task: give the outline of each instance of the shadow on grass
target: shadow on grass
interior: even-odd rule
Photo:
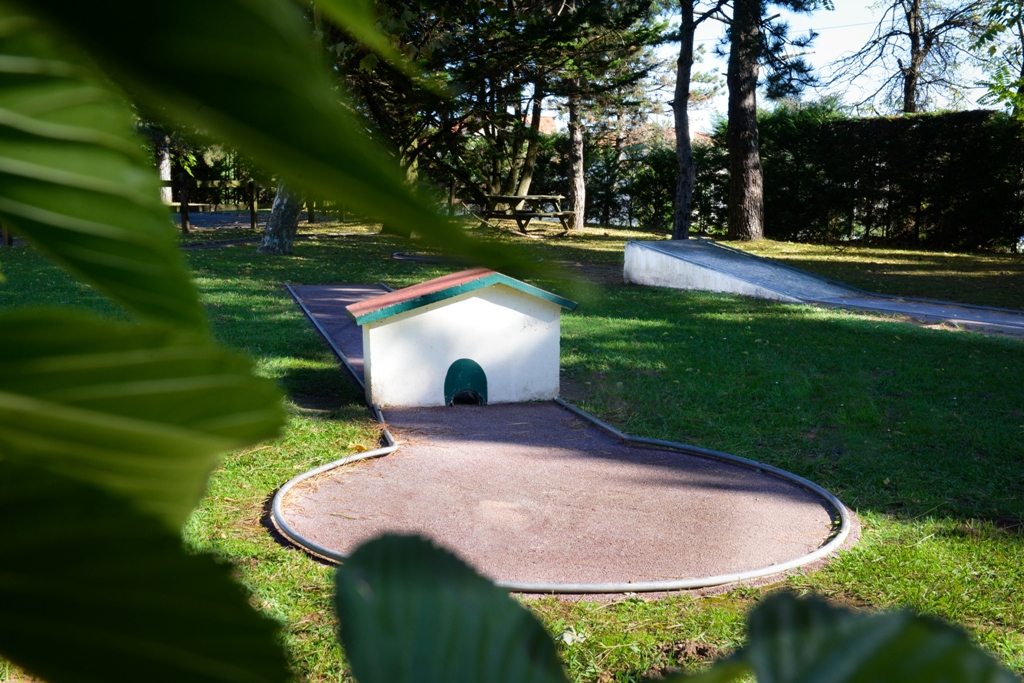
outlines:
[[[1023,344],[1018,341],[930,331],[853,315],[717,296],[617,286],[580,301],[578,312],[563,317],[562,366],[580,396],[572,401],[631,433],[692,443],[769,462],[816,481],[859,510],[866,533],[858,547],[819,572],[790,580],[790,585],[863,606],[909,607],[957,621],[1018,671],[1024,670],[1024,619],[1020,598],[1023,539],[1014,523],[1024,515]],[[416,250],[407,240],[373,235],[297,244],[295,257],[264,257],[252,247],[189,252],[218,339],[251,352],[262,374],[279,378],[293,396],[307,405],[332,405],[327,410],[292,407],[294,418],[280,441],[230,455],[212,481],[201,528],[191,534],[201,547],[219,548],[237,564],[264,604],[281,604],[303,616],[289,627],[298,668],[312,680],[337,680],[342,669],[336,650],[324,646],[334,625],[309,626],[329,610],[330,585],[321,568],[278,549],[253,522],[268,494],[294,474],[349,453],[348,443],[374,444],[371,420],[329,352],[282,287],[282,283],[387,282],[396,288],[450,271],[391,260],[392,252]],[[591,614],[620,614],[607,624],[607,638],[595,636],[563,652],[577,680],[635,679],[648,671],[649,656],[629,646],[676,640],[680,618],[671,601],[630,600],[598,610],[584,600],[572,620],[581,631],[596,626]],[[80,286],[30,249],[3,250],[0,308],[47,303],[127,317],[94,292]],[[702,599],[685,631],[718,642],[741,642],[743,600],[722,611]],[[546,258],[622,263],[615,236],[604,242],[568,241],[537,252]],[[237,506],[237,500],[251,500],[253,513]]]
[[[622,287],[604,300],[603,310],[564,318],[563,362],[584,406],[633,434],[691,443],[773,464],[809,478],[836,493],[850,505],[904,517],[933,514],[963,519],[1024,518],[1024,372],[1024,343],[975,335],[938,332],[844,313],[719,296]]]
[[[1024,419],[1024,343],[1013,340],[932,331],[857,315],[711,295],[618,286],[581,300],[578,311],[562,318],[562,363],[567,381],[579,389],[578,404],[632,434],[692,443],[775,464],[824,486],[860,512],[866,533],[860,545],[824,570],[789,582],[796,588],[822,591],[834,598],[877,607],[907,606],[960,622],[1019,671],[1021,666],[1020,558],[1024,537],[1010,527],[1024,515]],[[400,287],[450,271],[390,260],[391,252],[415,250],[402,239],[372,236],[298,245],[296,258],[260,258],[252,248],[190,254],[189,260],[200,272],[206,301],[223,305],[212,310],[217,335],[261,358],[267,374],[282,378],[292,395],[330,393],[331,355],[280,284],[284,281],[311,284],[387,282]],[[325,433],[359,423],[364,412],[353,388],[351,403],[325,418],[297,420],[290,452],[297,454],[263,489],[267,491],[300,470],[331,459],[348,442]],[[649,671],[647,656],[608,657],[629,648],[606,649],[595,635],[592,656],[596,669],[566,653],[572,670],[583,679],[639,676]],[[636,609],[636,615],[611,624],[615,643],[639,638],[633,624],[677,623],[677,616],[653,621],[648,616],[668,603],[634,601],[611,609]],[[595,260],[585,246],[570,242],[561,253],[538,250],[547,259]],[[246,464],[245,477],[266,471]],[[658,639],[674,638],[677,632],[660,631]],[[728,612],[739,624],[741,606]],[[709,628],[714,640],[722,637],[718,626]],[[694,615],[712,614],[705,603]]]
[[[344,406],[361,401],[362,397],[361,391],[347,373],[337,367],[325,366],[316,367],[286,367],[278,378],[278,383],[295,405],[306,410],[335,412]]]

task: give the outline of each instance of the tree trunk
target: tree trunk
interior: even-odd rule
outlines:
[[[570,142],[569,156],[570,166],[570,210],[575,212],[569,223],[570,229],[577,229],[583,227],[585,223],[586,193],[584,170],[584,155],[583,124],[580,116],[581,98],[577,93],[568,97],[569,121],[568,125]]]
[[[1021,118],[1022,112],[1021,102],[1024,101],[1024,59],[1022,59],[1018,77],[1017,99],[1014,101],[1012,114],[1014,118]],[[1024,51],[1024,22],[1018,20],[1015,25],[1018,41],[1017,45]]]
[[[159,174],[161,181],[165,181],[169,182],[172,178],[171,173],[170,136],[162,136],[156,146],[156,155]],[[161,199],[165,204],[173,204],[172,186],[168,185],[161,187],[160,191]]]
[[[625,143],[623,129],[623,114],[620,110],[616,116],[613,166],[609,171],[607,190],[604,194],[601,209],[600,225],[607,226],[611,224],[611,214],[614,198],[618,193],[622,152]]]
[[[533,173],[535,168],[540,146],[539,135],[541,121],[543,98],[542,85],[540,81],[534,83],[534,99],[531,116],[530,131],[526,154],[518,186],[514,194],[522,196],[528,194],[532,181]]]
[[[522,168],[524,162],[523,153],[524,139],[528,134],[517,126],[515,126],[513,136],[511,153],[509,154],[510,164],[506,182],[504,184],[510,194],[517,188],[520,180]],[[517,101],[513,107],[515,117],[517,121],[522,120],[524,115],[521,102]]]
[[[903,113],[914,113],[918,111],[917,93],[920,68],[926,55],[922,45],[922,31],[923,27],[920,4],[920,0],[912,0],[905,11],[909,39],[911,44],[910,59],[907,65],[900,64],[904,79],[903,98]]]
[[[730,182],[728,234],[731,239],[754,240],[763,239],[763,184],[756,113],[756,92],[761,44],[760,37],[760,21],[762,13],[761,0],[736,0],[731,28],[731,42],[727,78],[729,94],[727,139],[730,162]]]
[[[689,238],[691,219],[691,211],[695,181],[695,167],[690,136],[688,112],[693,55],[695,26],[694,21],[694,10],[695,0],[680,0],[681,17],[680,36],[680,52],[677,63],[677,74],[673,105],[679,173],[675,197],[672,240],[684,240]]]
[[[261,253],[289,255],[293,253],[293,243],[298,227],[298,222],[303,204],[302,197],[290,191],[283,183],[279,183],[269,219],[266,226],[262,242],[258,250]]]

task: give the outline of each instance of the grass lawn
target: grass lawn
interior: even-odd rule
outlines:
[[[570,400],[632,434],[693,443],[778,465],[829,488],[855,510],[863,524],[863,541],[820,572],[789,578],[784,585],[869,609],[904,606],[957,622],[1016,672],[1024,672],[1024,532],[1024,340],[927,329],[871,316],[720,295],[608,284],[584,289],[544,278],[536,283],[579,299],[578,310],[563,316],[562,361]],[[269,498],[280,484],[304,470],[376,443],[377,432],[356,391],[280,283],[385,282],[399,288],[458,268],[392,260],[392,252],[417,250],[409,241],[375,234],[373,227],[320,223],[320,239],[298,242],[295,257],[263,257],[251,246],[189,251],[188,255],[218,339],[253,354],[262,373],[277,378],[289,395],[290,421],[282,438],[226,457],[210,483],[210,492],[185,529],[186,543],[232,562],[258,606],[280,621],[297,671],[306,681],[330,681],[348,678],[334,635],[329,567],[277,542],[264,525]],[[740,588],[712,597],[563,602],[553,598],[526,601],[556,636],[566,634],[560,649],[574,681],[633,681],[671,666],[691,668],[742,643],[744,614],[768,589]],[[38,304],[67,305],[120,316],[116,310],[28,248],[0,249],[0,265],[8,281],[0,286],[0,307]],[[644,234],[590,228],[570,238],[531,240],[504,233],[489,236],[607,284],[621,264],[624,241]],[[917,289],[898,293],[936,297],[959,263],[965,263],[964,290],[1019,288],[1022,261],[1016,256],[1013,276],[977,275],[985,258],[914,254],[949,265],[888,282],[915,282]],[[861,268],[869,257],[857,251],[847,266],[836,251],[832,277]],[[1016,299],[971,301],[1024,308]],[[764,246],[781,252],[791,244]]]

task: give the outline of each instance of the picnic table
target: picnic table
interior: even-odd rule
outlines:
[[[566,198],[562,195],[487,195],[487,204],[484,211],[484,218],[510,218],[515,220],[521,232],[526,233],[526,229],[534,218],[557,218],[567,232],[569,228],[568,221],[576,212],[562,210],[560,201]],[[501,204],[508,207],[500,209]]]
[[[180,198],[179,202],[172,202],[169,206],[178,206],[181,219],[182,234],[188,234],[190,230],[190,211],[193,206],[201,211],[205,208],[211,206],[208,204],[199,204],[189,201],[189,190],[192,185],[198,188],[209,188],[213,187],[228,188],[247,188],[251,227],[254,231],[258,229],[258,187],[254,180],[244,181],[197,181],[190,179],[186,172],[182,172],[177,182],[168,180],[160,182],[163,187],[178,187]],[[312,222],[313,209],[310,202],[309,214]]]

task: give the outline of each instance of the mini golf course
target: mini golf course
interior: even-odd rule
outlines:
[[[285,537],[316,555],[339,562],[359,544],[384,532],[420,533],[460,554],[484,574],[508,589],[525,592],[614,593],[689,589],[762,579],[822,560],[855,537],[853,517],[836,498],[813,483],[767,465],[690,446],[629,437],[558,399],[540,402],[430,408],[372,409],[384,426],[382,448],[346,458],[299,475],[280,489],[273,503],[273,520]],[[357,382],[362,383],[362,340],[359,329],[346,315],[345,306],[386,292],[382,286],[289,286],[293,296]]]

